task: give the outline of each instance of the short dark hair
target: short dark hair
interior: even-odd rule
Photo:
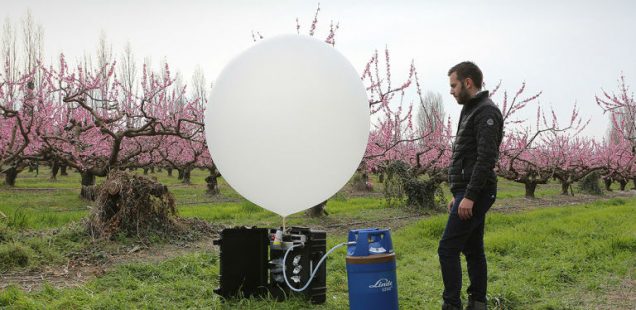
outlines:
[[[478,90],[482,88],[483,79],[483,75],[480,69],[477,65],[472,62],[468,61],[464,61],[452,67],[448,72],[448,77],[454,72],[456,73],[458,80],[462,81],[467,78],[471,78]]]

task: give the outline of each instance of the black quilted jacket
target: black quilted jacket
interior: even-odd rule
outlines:
[[[500,109],[490,100],[487,90],[479,93],[463,106],[453,149],[451,164],[449,168],[449,183],[451,192],[465,191],[464,197],[475,201],[482,190],[496,189],[497,179],[494,169],[499,153],[499,147],[501,143],[503,134],[503,119]]]

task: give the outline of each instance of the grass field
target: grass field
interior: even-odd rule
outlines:
[[[487,218],[485,243],[489,265],[489,300],[492,309],[636,309],[636,199],[628,196],[580,203],[565,201],[559,206],[525,208],[523,185],[502,181],[497,204]],[[138,260],[115,264],[103,273],[71,287],[46,283],[31,292],[16,284],[0,290],[0,307],[23,309],[51,308],[56,309],[201,308],[224,309],[348,309],[347,281],[343,249],[336,250],[327,262],[328,298],[324,305],[313,306],[298,298],[283,302],[253,299],[222,301],[212,290],[218,286],[218,254],[215,248],[192,248],[180,255],[160,260]],[[93,243],[84,233],[79,220],[87,214],[90,204],[79,199],[79,176],[72,174],[52,184],[43,169],[37,178],[30,173],[21,173],[16,189],[0,188],[0,209],[7,217],[0,221],[0,273],[7,275],[33,274],[65,265],[72,254],[88,248],[107,249],[136,242],[130,239]],[[447,218],[443,213],[424,213],[404,208],[386,208],[380,195],[363,196],[340,193],[328,203],[329,217],[311,220],[301,213],[289,217],[288,224],[315,227],[340,227],[329,230],[328,247],[345,241],[347,229],[369,225],[390,227],[398,261],[398,289],[401,309],[439,309],[442,286],[436,249]],[[244,200],[222,181],[221,188],[223,199],[204,196],[203,171],[194,171],[192,186],[186,186],[160,172],[154,175],[175,194],[180,216],[200,218],[223,225],[255,225],[269,227],[281,225],[279,217]],[[558,201],[559,184],[548,184],[537,189],[538,201]],[[512,204],[517,208],[512,213],[507,206]]]

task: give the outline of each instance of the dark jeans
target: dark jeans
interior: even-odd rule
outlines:
[[[444,233],[440,241],[438,251],[444,285],[445,289],[443,295],[444,302],[461,308],[460,292],[462,285],[462,273],[460,259],[460,253],[464,253],[467,263],[470,285],[467,290],[472,299],[476,301],[486,301],[487,279],[487,265],[483,243],[485,216],[496,199],[496,190],[485,190],[480,193],[473,207],[473,216],[467,220],[461,220],[458,215],[458,207],[464,196],[464,192],[459,192],[454,195],[455,200],[450,213]]]

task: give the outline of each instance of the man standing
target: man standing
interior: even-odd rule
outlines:
[[[503,119],[499,108],[490,100],[488,91],[481,91],[483,76],[481,71],[473,62],[462,62],[451,68],[448,73],[452,95],[462,107],[449,170],[449,183],[453,198],[448,206],[449,215],[445,230],[439,244],[438,251],[444,284],[443,303],[442,309],[460,310],[462,306],[460,295],[462,284],[462,273],[459,253],[465,254],[470,282],[467,291],[469,296],[467,309],[486,309],[487,273],[487,266],[483,243],[485,215],[496,199],[497,179],[494,169],[498,156],[503,133]]]

